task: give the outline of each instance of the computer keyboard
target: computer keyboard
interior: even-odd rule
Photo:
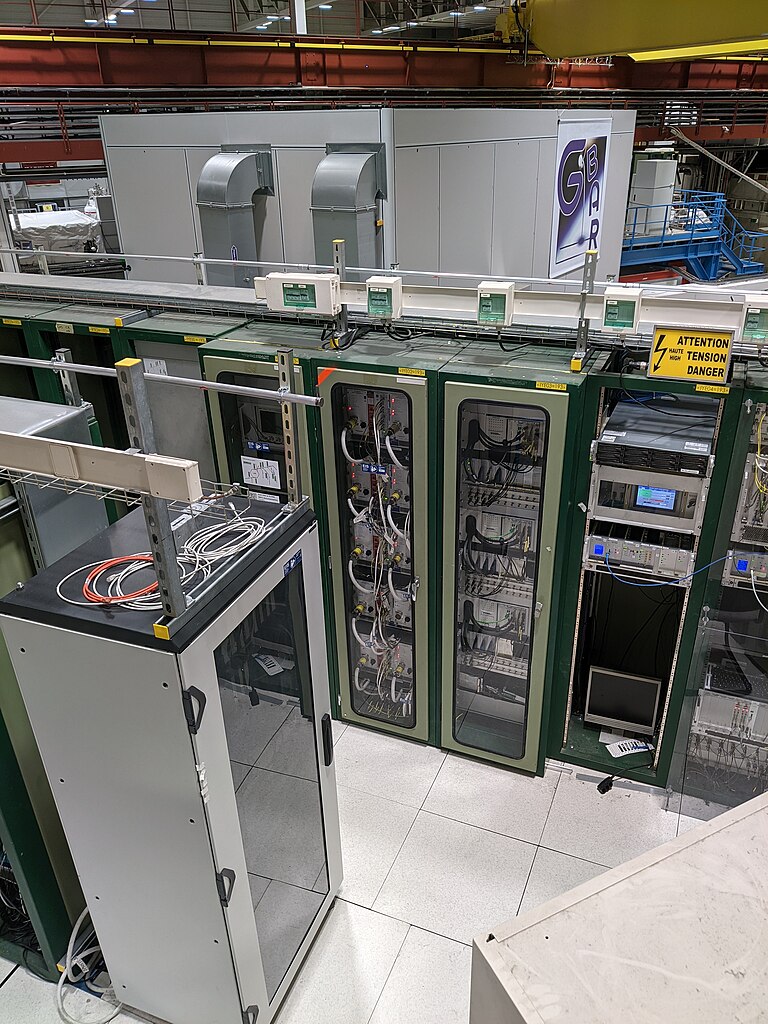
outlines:
[[[752,681],[737,670],[721,666],[712,666],[709,677],[708,688],[715,692],[739,695],[750,695],[752,691]]]
[[[736,695],[751,695],[753,691],[753,684],[766,684],[759,676],[754,677],[746,676],[736,669],[720,665],[711,665],[708,675],[708,688],[714,692],[724,693]]]

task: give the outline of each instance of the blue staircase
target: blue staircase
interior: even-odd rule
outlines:
[[[676,195],[671,205],[633,207],[628,210],[622,257],[622,269],[655,264],[684,263],[697,278],[704,281],[712,281],[728,275],[745,276],[765,273],[765,266],[754,257],[765,248],[766,233],[745,230],[727,207],[725,194],[684,189]]]

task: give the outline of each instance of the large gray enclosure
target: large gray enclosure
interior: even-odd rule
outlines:
[[[612,131],[605,199],[605,217],[598,274],[601,279],[619,272],[634,135],[634,111],[474,109],[371,109],[119,116],[107,115],[100,120],[124,252],[189,256],[204,247],[195,194],[202,166],[224,146],[263,144],[272,145],[275,195],[265,197],[260,259],[272,262],[315,263],[311,185],[329,144],[384,143],[386,158],[387,198],[381,200],[379,240],[385,268],[396,261],[402,270],[436,270],[519,277],[548,277],[555,182],[558,123],[562,120],[611,119]],[[134,278],[195,282],[193,267],[131,259]]]

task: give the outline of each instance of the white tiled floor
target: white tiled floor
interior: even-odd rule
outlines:
[[[532,779],[352,726],[334,723],[335,756],[345,868],[343,887],[277,1020],[280,1024],[466,1024],[468,1017],[471,938],[677,835],[710,814],[668,799],[666,793],[617,781],[612,791],[602,797],[595,788],[602,775],[555,765],[540,779]],[[0,1021],[12,1024],[56,1024],[54,987],[0,961]],[[269,759],[280,759],[283,751],[266,736],[241,735],[243,770],[236,769],[238,782],[258,759],[260,773]],[[73,1007],[98,1019],[102,1011],[95,1001],[73,991]],[[254,875],[254,900],[264,892]],[[302,786],[301,769],[297,766],[293,783]],[[133,1017],[122,1014],[117,1024],[135,1022]],[[247,797],[246,781],[239,799]]]

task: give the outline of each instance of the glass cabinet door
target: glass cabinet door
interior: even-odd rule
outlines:
[[[531,770],[537,769],[555,534],[559,493],[567,396],[531,395],[528,391],[446,383],[445,537],[444,542],[445,585],[442,744]],[[551,415],[560,402],[560,415]]]
[[[301,571],[289,571],[272,591],[215,649],[215,662],[252,902],[268,995],[271,1001],[329,892],[328,860],[323,820],[303,577]]]
[[[464,745],[519,760],[525,752],[525,726],[530,685],[530,656],[534,624],[535,586],[548,415],[543,410],[494,402],[464,401],[460,407],[457,479],[456,564],[454,710],[454,738]]]

